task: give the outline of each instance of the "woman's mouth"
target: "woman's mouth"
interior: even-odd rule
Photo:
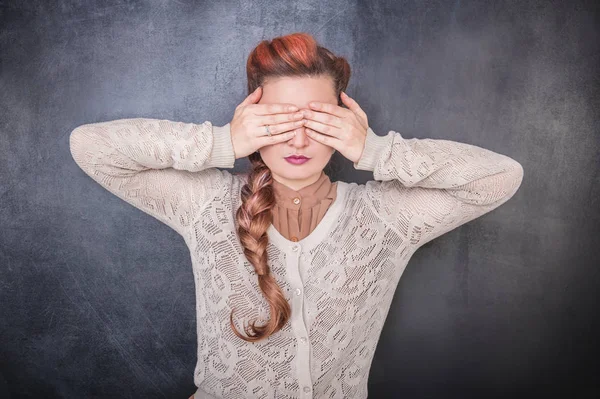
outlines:
[[[289,156],[284,158],[289,163],[297,165],[302,164],[311,159],[303,156]]]

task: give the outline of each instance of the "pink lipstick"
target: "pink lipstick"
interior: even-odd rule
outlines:
[[[297,165],[303,164],[304,163],[311,159],[303,156],[299,156],[293,155],[291,156],[285,157],[284,159],[290,163]]]

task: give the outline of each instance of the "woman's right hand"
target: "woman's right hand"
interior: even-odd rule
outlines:
[[[262,87],[260,86],[240,104],[236,107],[233,118],[230,123],[232,143],[236,159],[248,156],[262,147],[286,141],[294,137],[296,130],[302,129],[304,123],[303,114],[295,105],[278,103],[266,104],[256,104],[262,95]],[[270,137],[265,129],[265,125],[269,125]]]

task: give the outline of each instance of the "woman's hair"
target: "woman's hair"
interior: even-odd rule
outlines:
[[[276,202],[272,186],[273,181],[271,171],[263,161],[258,151],[248,156],[251,164],[246,184],[241,188],[241,204],[236,214],[239,226],[237,232],[246,257],[254,267],[257,275],[259,287],[270,306],[270,318],[266,325],[256,326],[256,319],[244,328],[248,338],[239,333],[233,323],[233,309],[230,315],[230,325],[236,335],[246,341],[259,341],[280,330],[290,318],[291,308],[280,287],[271,273],[267,261],[268,229],[273,220],[272,211]],[[343,105],[339,94],[347,87],[351,73],[349,65],[345,58],[336,56],[329,50],[319,45],[311,35],[300,32],[274,38],[270,41],[263,40],[250,52],[247,62],[248,95],[263,84],[268,77],[315,77],[323,75],[331,77],[336,96],[338,100],[338,105]]]

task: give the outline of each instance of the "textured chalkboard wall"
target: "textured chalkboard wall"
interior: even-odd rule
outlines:
[[[428,137],[464,141],[509,155],[524,165],[525,177],[518,194],[504,206],[425,245],[414,255],[399,285],[370,371],[369,398],[539,397],[597,397],[598,301],[600,244],[599,45],[598,10],[591,1],[264,1],[0,1],[0,398],[187,398],[195,389],[192,379],[196,356],[194,285],[188,249],[176,232],[102,189],[78,168],[69,154],[68,135],[76,126],[97,121],[138,116],[221,124],[230,122],[234,107],[245,97],[245,59],[259,40],[297,31],[311,32],[320,43],[348,59],[354,71],[348,92],[360,102],[377,134],[400,130],[406,137]],[[336,154],[338,167],[331,179],[362,183],[373,178]],[[235,171],[246,170],[247,161],[237,160]]]

